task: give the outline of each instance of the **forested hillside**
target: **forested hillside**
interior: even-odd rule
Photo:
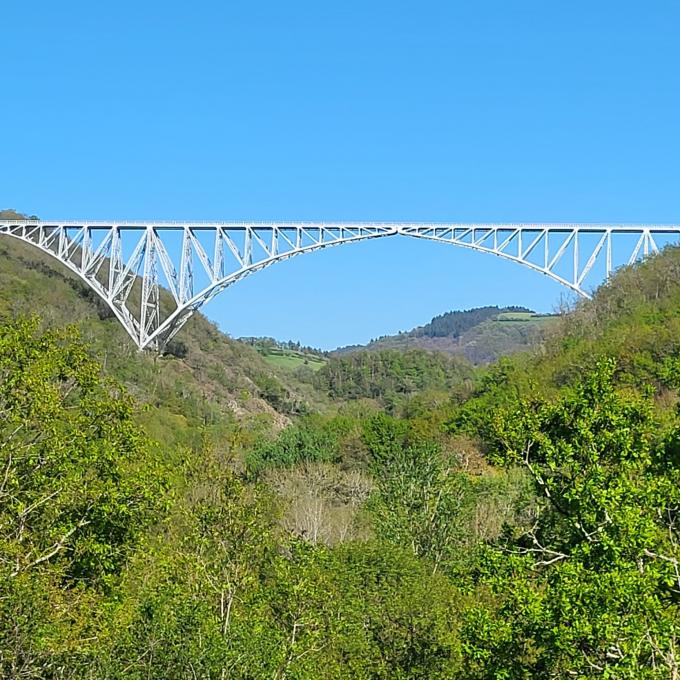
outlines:
[[[364,351],[379,351],[388,349],[403,350],[419,349],[439,352],[464,358],[475,365],[486,365],[504,356],[539,347],[544,340],[556,317],[552,315],[539,315],[524,307],[506,307],[488,306],[468,310],[448,312],[433,318],[429,323],[399,334],[383,336],[372,341],[365,346],[357,345],[340,348],[334,354],[339,356]]]
[[[425,390],[452,390],[469,383],[473,376],[472,367],[463,359],[415,349],[405,351],[385,350],[358,352],[331,358],[318,372],[314,381],[318,388],[334,399],[352,399],[365,398],[378,400],[381,405],[390,409],[407,398]]]
[[[332,359],[314,375],[275,370],[250,347],[230,341],[200,316],[181,333],[169,357],[140,356],[86,290],[29,250],[5,238],[0,245],[0,674],[9,678],[225,678],[374,679],[676,678],[679,670],[680,598],[680,248],[620,272],[590,300],[560,319],[536,351],[507,358],[482,370],[429,352],[378,352]]]
[[[435,317],[428,323],[411,331],[409,335],[416,337],[447,337],[458,338],[466,331],[483,322],[496,317],[502,313],[533,313],[528,308],[514,306],[500,309],[496,306],[488,306],[469,310],[448,312]]]
[[[247,345],[228,338],[201,314],[192,317],[180,337],[171,343],[163,358],[139,353],[108,308],[91,289],[48,256],[27,245],[9,238],[1,238],[0,243],[0,314],[7,316],[39,314],[45,324],[52,326],[75,324],[109,373],[121,382],[140,403],[146,406],[144,417],[156,436],[196,436],[199,425],[205,431],[227,429],[237,420],[269,422],[277,426],[287,423],[290,416],[308,410],[312,401],[318,409],[320,398],[308,384],[299,382],[287,372],[278,372]]]

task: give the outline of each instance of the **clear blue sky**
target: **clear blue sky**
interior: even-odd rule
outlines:
[[[6,0],[0,6],[2,33],[0,131],[0,205],[50,218],[153,219],[271,219],[489,221],[573,221],[680,222],[680,5],[676,2],[575,1],[381,2],[208,2],[94,2]],[[493,257],[414,240],[382,239],[292,259],[253,276],[226,291],[203,310],[231,335],[272,335],[326,347],[361,341],[421,323],[448,309],[490,304],[523,304],[548,312],[558,301],[562,290],[544,277]]]

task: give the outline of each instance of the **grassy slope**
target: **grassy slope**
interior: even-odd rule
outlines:
[[[278,350],[261,351],[260,353],[267,363],[273,366],[291,371],[306,366],[313,371],[319,370],[327,361],[318,356],[290,350]]]
[[[160,357],[138,352],[116,319],[98,317],[101,306],[88,288],[52,258],[21,242],[3,236],[0,240],[0,315],[39,314],[47,324],[76,324],[108,371],[122,382],[138,401],[146,405],[145,423],[154,437],[169,444],[213,433],[217,442],[239,422],[245,428],[283,426],[301,403],[316,404],[323,401],[308,384],[297,381],[286,371],[277,370],[250,347],[227,337],[202,315],[195,314],[178,336],[188,349],[186,358]],[[278,395],[276,401],[270,397],[273,391]]]

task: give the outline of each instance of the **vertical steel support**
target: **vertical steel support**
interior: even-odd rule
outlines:
[[[92,239],[91,230],[89,226],[84,226],[83,231],[83,236],[81,248],[81,267],[83,271],[87,270],[89,265],[91,254],[91,245]]]
[[[112,229],[110,252],[109,273],[108,293],[110,298],[113,298],[113,293],[118,285],[122,270],[122,247],[119,227],[114,226]]]
[[[577,228],[574,234],[573,257],[573,284],[577,286],[578,278],[579,256],[579,232]]]
[[[279,250],[278,233],[278,229],[274,226],[271,231],[272,231],[271,238],[271,256],[275,258],[278,254]]]
[[[144,345],[148,339],[159,326],[160,311],[159,306],[159,295],[156,260],[156,236],[153,226],[147,226],[146,237],[143,254],[144,260],[142,284],[142,293],[140,315],[140,345]]]
[[[58,229],[58,257],[61,259],[65,259],[67,255],[67,249],[66,230],[64,226],[60,226]]]
[[[219,227],[216,228],[213,261],[213,280],[218,280],[224,277],[224,240],[222,236],[222,229]]]
[[[651,250],[654,253],[658,253],[659,249],[653,237],[651,230],[649,230],[648,235],[649,235],[649,239]]]
[[[193,276],[191,235],[188,226],[185,226],[182,233],[182,245],[179,276],[179,301],[181,305],[192,297],[193,289]]]
[[[246,267],[253,265],[252,256],[252,231],[250,227],[246,227],[244,237],[244,264]]]

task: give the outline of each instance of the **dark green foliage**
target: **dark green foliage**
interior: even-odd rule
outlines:
[[[511,356],[523,351],[527,351],[542,346],[546,332],[555,321],[554,317],[549,318],[536,316],[514,320],[498,319],[490,319],[476,326],[467,332],[460,340],[461,344],[459,348],[460,355],[476,366],[486,365],[507,356]]]
[[[309,415],[300,418],[296,423],[285,429],[274,439],[262,438],[252,448],[246,457],[246,464],[250,473],[256,474],[267,468],[276,467],[287,467],[306,462],[340,462],[342,453],[346,455],[349,442],[359,432],[360,424],[355,418],[340,415],[332,417],[327,417],[316,415]]]
[[[253,474],[267,467],[291,466],[303,462],[337,462],[339,451],[339,444],[337,434],[317,417],[309,417],[286,429],[273,441],[264,440],[258,443],[246,458],[248,468]]]
[[[252,377],[259,390],[261,398],[269,404],[276,410],[282,413],[291,414],[302,415],[309,411],[305,402],[295,397],[294,393],[287,389],[278,377],[270,373],[260,373]]]
[[[340,356],[365,350],[377,351],[389,349],[403,351],[418,349],[446,354],[452,356],[462,357],[474,365],[486,365],[503,357],[540,347],[559,318],[553,315],[538,315],[519,307],[500,308],[485,308],[489,313],[476,316],[477,310],[470,310],[471,317],[467,317],[468,312],[453,312],[443,316],[444,320],[451,317],[461,324],[460,333],[446,334],[423,332],[424,327],[390,336],[384,336],[372,341],[367,346],[351,346],[337,350],[334,354]],[[466,319],[475,323],[469,326]]]
[[[413,554],[426,560],[434,572],[442,568],[463,578],[462,570],[469,567],[475,546],[479,540],[496,538],[505,522],[515,522],[522,507],[522,496],[526,494],[526,476],[515,473],[488,478],[472,476],[460,468],[460,461],[447,459],[438,443],[414,423],[379,414],[364,422],[364,438],[372,459],[371,466],[377,486],[368,504],[377,535],[389,542],[410,549]]]
[[[252,346],[260,352],[265,353],[287,350],[317,357],[325,357],[329,353],[314,347],[302,345],[299,341],[280,341],[270,337],[250,337],[240,337],[239,341]]]
[[[503,312],[514,312],[533,313],[528,308],[516,306],[501,308],[494,305],[466,310],[448,312],[435,317],[427,324],[414,330],[410,333],[415,336],[438,337],[458,337],[471,328],[485,321],[496,317]]]
[[[173,356],[176,358],[182,359],[186,357],[189,351],[187,345],[183,342],[179,340],[171,340],[165,347],[164,354],[167,355]]]

